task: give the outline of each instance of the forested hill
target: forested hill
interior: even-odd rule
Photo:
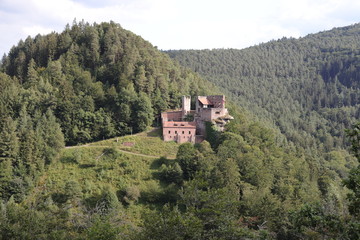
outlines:
[[[10,117],[14,120],[23,117],[21,114],[29,115],[36,123],[36,118],[49,111],[56,116],[60,124],[67,144],[75,144],[107,138],[114,136],[142,131],[148,126],[152,124],[155,117],[165,109],[178,107],[180,102],[180,96],[184,94],[191,95],[203,94],[211,88],[210,83],[203,80],[196,74],[174,63],[166,54],[162,53],[142,38],[124,29],[118,24],[112,22],[91,25],[83,21],[78,23],[74,22],[72,26],[67,25],[64,31],[60,33],[52,33],[44,36],[38,35],[34,38],[29,37],[12,48],[7,56],[3,56],[0,77],[0,92],[1,116]]]
[[[238,104],[252,110],[262,118],[279,127],[296,145],[283,143],[275,132],[259,122],[250,121],[246,114],[232,111],[234,118],[228,125],[225,132],[219,132],[207,123],[207,140],[199,144],[164,142],[161,138],[161,131],[141,131],[159,123],[158,114],[166,109],[179,107],[181,95],[217,94],[215,86],[188,68],[183,67],[140,37],[112,22],[91,25],[82,21],[66,27],[63,32],[41,35],[21,41],[2,59],[0,69],[0,239],[113,239],[117,240],[152,239],[232,239],[359,239],[358,208],[357,195],[349,195],[342,181],[349,176],[346,186],[358,193],[355,187],[357,172],[349,170],[358,164],[348,152],[337,149],[324,155],[323,160],[309,150],[324,150],[316,142],[323,142],[325,149],[343,145],[343,129],[358,115],[359,85],[356,74],[357,47],[319,47],[322,37],[315,35],[300,40],[286,39],[243,50],[185,51],[168,53],[189,60],[189,65],[228,92]],[[358,128],[350,132],[354,144],[357,139]],[[343,44],[341,40],[334,37],[334,45]],[[228,101],[229,108],[237,109]],[[323,46],[331,45],[324,40]]]
[[[354,25],[309,35],[299,39],[285,38],[241,50],[231,49],[195,50],[166,51],[170,57],[177,60],[183,65],[191,68],[227,92],[237,104],[252,112],[261,119],[266,121],[277,128],[286,135],[288,140],[306,149],[327,151],[344,146],[344,129],[350,127],[360,116],[360,24]]]
[[[13,195],[16,202],[20,202],[32,188],[40,175],[54,162],[65,145],[75,145],[143,131],[148,127],[159,122],[158,116],[161,111],[178,107],[183,94],[204,94],[211,89],[211,83],[206,82],[196,74],[174,63],[166,54],[162,53],[142,38],[124,29],[118,24],[112,22],[91,25],[82,21],[71,26],[67,25],[63,32],[44,35],[38,35],[34,38],[29,37],[24,41],[20,41],[1,61],[0,74],[0,199],[7,200]]]

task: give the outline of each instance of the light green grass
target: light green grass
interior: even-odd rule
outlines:
[[[77,146],[63,149],[57,161],[50,165],[48,169],[40,179],[36,187],[38,189],[45,189],[45,195],[52,196],[55,194],[67,194],[66,183],[70,181],[74,181],[78,183],[81,189],[82,199],[89,199],[100,195],[103,188],[110,185],[116,192],[120,201],[122,201],[124,191],[128,188],[134,186],[140,190],[140,198],[138,204],[131,204],[127,206],[127,211],[132,212],[131,215],[137,215],[149,208],[148,202],[154,202],[156,205],[156,197],[160,195],[165,190],[165,186],[156,178],[156,174],[161,165],[163,156],[174,159],[179,145],[174,142],[163,142],[159,135],[159,130],[148,132],[144,132],[139,134],[110,139],[81,146]],[[135,142],[134,147],[127,147],[122,144],[125,142]],[[29,197],[29,201],[36,198],[36,190],[33,195]],[[135,216],[134,219],[140,219]]]
[[[175,159],[178,147],[178,144],[174,142],[164,142],[161,138],[161,129],[152,129],[151,131],[139,133],[139,134],[120,137],[110,139],[89,144],[91,146],[109,146],[117,148],[126,151],[147,155],[161,157],[165,157],[171,159]],[[134,143],[134,146],[130,147],[124,145],[125,142],[129,142]]]

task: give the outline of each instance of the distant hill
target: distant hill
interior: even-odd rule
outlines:
[[[168,55],[184,66],[189,67],[219,87],[231,97],[239,106],[252,112],[261,120],[278,129],[286,136],[288,141],[305,149],[311,149],[315,152],[326,152],[345,146],[344,129],[348,128],[360,118],[360,24],[354,25],[309,35],[300,39],[284,38],[244,49],[183,50],[165,51]]]

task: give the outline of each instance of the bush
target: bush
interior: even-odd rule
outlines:
[[[150,182],[146,182],[146,186],[141,190],[141,200],[146,202],[151,203],[158,202],[159,199],[163,193],[159,186],[156,182],[152,181],[148,181]]]
[[[120,153],[117,149],[113,147],[114,148],[105,148],[103,151],[103,153],[108,159],[113,160],[117,159],[121,154]]]
[[[107,186],[102,190],[101,198],[100,202],[104,205],[105,210],[110,211],[113,209],[119,208],[121,205],[115,192],[111,187]]]
[[[140,196],[141,196],[139,188],[136,186],[129,186],[131,187],[127,187],[125,191],[125,195],[124,198],[123,198],[126,203],[137,202]]]
[[[163,163],[159,170],[159,175],[160,179],[166,182],[171,183],[175,183],[179,185],[183,182],[183,172],[179,164],[177,163],[175,163],[168,166],[167,166],[164,164]]]
[[[73,199],[80,198],[82,195],[82,189],[77,181],[73,180],[71,180],[67,182],[65,186],[65,195],[67,196],[68,200]]]

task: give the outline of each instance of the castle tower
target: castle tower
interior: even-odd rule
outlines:
[[[183,118],[190,112],[191,108],[191,96],[182,96],[182,118]]]

